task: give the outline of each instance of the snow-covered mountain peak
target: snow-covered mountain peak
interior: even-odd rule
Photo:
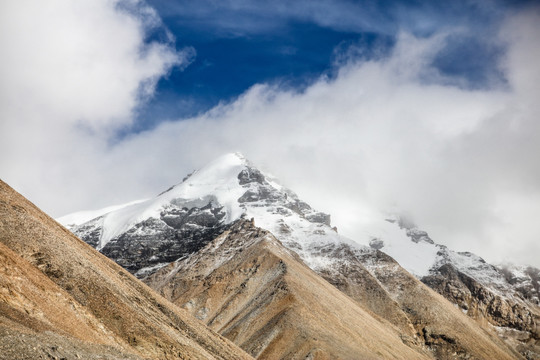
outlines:
[[[239,173],[247,166],[248,162],[242,154],[238,153],[228,153],[216,159],[200,169],[194,171],[186,176],[181,183],[173,186],[157,196],[168,194],[163,198],[169,198],[177,195],[190,196],[206,195],[210,192],[222,192],[232,186],[236,186],[236,179]],[[184,188],[185,184],[189,187],[189,191]]]
[[[508,284],[502,273],[496,268],[474,254],[457,252],[434,242],[429,235],[403,216],[386,216],[367,224],[364,229],[364,235],[355,240],[370,246],[372,250],[342,236],[330,225],[330,215],[315,210],[299,199],[295,193],[278,184],[276,180],[256,168],[240,153],[230,153],[220,157],[186,177],[183,181],[152,199],[119,208],[74,228],[75,233],[100,250],[119,246],[125,254],[126,247],[133,247],[134,254],[121,255],[125,257],[140,258],[138,247],[142,247],[153,254],[144,261],[145,267],[159,265],[163,256],[158,253],[169,247],[177,249],[166,257],[172,261],[181,256],[185,251],[203,246],[209,234],[219,232],[221,228],[243,217],[254,219],[256,225],[273,233],[284,245],[298,253],[309,266],[316,268],[334,261],[320,251],[331,245],[344,244],[362,252],[380,250],[394,258],[400,265],[419,278],[436,274],[439,268],[448,264],[485,285],[506,292]],[[133,265],[134,269],[139,270],[141,265]],[[176,239],[192,239],[180,242]]]
[[[204,198],[210,193],[220,193],[223,195],[224,191],[231,187],[231,183],[236,186],[236,178],[238,174],[248,163],[247,159],[240,153],[229,153],[221,156],[199,170],[196,170],[184,178],[182,182],[169,188],[161,193],[155,199],[145,199],[133,201],[123,204],[115,205],[96,210],[89,210],[81,211],[69,214],[56,219],[61,224],[71,229],[83,224],[89,221],[113,212],[142,203],[147,204],[144,206],[131,208],[122,213],[132,213],[145,208],[148,211],[147,205],[153,205],[159,207],[161,203],[166,203],[172,199],[183,196],[189,198]],[[179,186],[186,182],[189,184],[188,192],[185,187]],[[115,234],[110,232],[109,237]],[[152,215],[151,211],[146,214]],[[108,240],[106,235],[104,241]]]
[[[538,304],[540,271],[536,269],[498,269],[472,253],[454,251],[434,241],[429,234],[404,217],[373,213],[366,219],[361,219],[363,232],[355,237],[363,246],[338,234],[336,228],[331,228],[330,215],[314,210],[294,193],[254,166],[239,153],[224,155],[185,177],[182,181],[152,199],[118,208],[73,228],[73,232],[140,278],[144,278],[170,263],[182,261],[195,254],[220,235],[234,228],[234,223],[241,218],[254,219],[250,223],[271,233],[290,251],[295,252],[312,269],[327,276],[334,283],[346,287],[365,277],[357,275],[369,273],[384,283],[398,274],[413,279],[403,268],[451,301],[471,317],[487,317],[496,326],[535,332],[534,311],[529,309],[529,304]],[[248,244],[241,240],[227,256],[233,257],[243,252]],[[386,289],[395,297],[399,298],[403,283]],[[357,283],[362,286],[372,286],[367,283]]]
[[[311,247],[323,244],[340,242],[354,244],[351,240],[341,237],[330,225],[330,216],[312,209],[308,204],[300,200],[295,193],[282,186],[274,179],[253,166],[241,153],[231,153],[222,156],[189,175],[180,183],[151,199],[117,209],[74,228],[75,233],[100,250],[111,244],[115,246],[120,242],[135,239],[145,245],[142,239],[152,237],[163,238],[166,243],[177,236],[203,238],[205,231],[213,231],[242,217],[254,218],[256,225],[272,232],[287,246],[295,250],[309,263]]]
[[[139,203],[124,207],[106,214],[95,224],[102,228],[98,249],[102,249],[108,242],[131,229],[136,225],[149,219],[160,219],[163,212],[184,209],[203,208],[209,204],[213,208],[223,208],[225,215],[224,222],[229,223],[239,218],[244,211],[239,205],[237,199],[241,197],[245,191],[239,183],[238,176],[247,166],[247,161],[241,154],[231,153],[222,156],[200,169],[195,171],[181,182],[162,193],[155,198]]]
[[[122,208],[142,202],[148,199],[140,199],[142,200],[137,200],[127,203],[116,205],[106,207],[101,209],[95,210],[88,210],[80,211],[66,215],[56,219],[58,222],[69,229],[74,228],[77,226],[87,222],[91,220],[104,215],[112,211],[118,210]]]

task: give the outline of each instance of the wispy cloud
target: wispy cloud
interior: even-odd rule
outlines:
[[[404,30],[420,35],[427,35],[444,27],[473,27],[478,31],[491,27],[493,22],[502,19],[503,10],[507,7],[503,1],[491,0],[464,0],[451,2],[385,1],[315,0],[288,1],[284,0],[265,2],[238,0],[215,1],[205,0],[196,2],[184,1],[151,0],[151,2],[169,16],[185,21],[205,32],[213,32],[218,36],[247,36],[286,28],[288,23],[292,21],[308,22],[340,31],[361,32],[375,32],[389,35]]]

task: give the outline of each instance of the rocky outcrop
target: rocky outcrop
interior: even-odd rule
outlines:
[[[423,282],[444,296],[452,302],[458,305],[465,313],[474,318],[487,318],[490,322],[499,326],[504,326],[526,331],[532,331],[536,328],[533,314],[523,305],[505,298],[491,291],[477,281],[458,270],[450,264],[446,264],[437,270],[435,274],[421,278]]]
[[[508,265],[500,267],[493,266],[480,257],[470,252],[455,252],[442,245],[435,243],[426,232],[419,229],[410,221],[403,218],[393,218],[386,220],[398,226],[410,240],[411,254],[417,245],[419,253],[427,247],[436,255],[428,261],[427,274],[416,274],[421,281],[453,303],[464,313],[481,324],[490,326],[515,349],[527,358],[540,358],[539,336],[540,310],[538,303],[539,288],[538,277],[540,270],[529,267]],[[385,239],[374,239],[370,245],[384,251],[386,250]],[[399,254],[394,254],[399,259]]]
[[[540,270],[531,266],[519,266],[508,264],[498,267],[508,283],[520,294],[528,301],[532,303],[540,306]]]
[[[267,181],[266,177],[257,169],[248,165],[248,166],[238,174],[239,184],[249,189],[237,200],[240,204],[253,205],[251,203],[256,206],[265,207],[275,207],[276,211],[280,212],[286,217],[289,210],[293,212],[310,222],[324,224],[330,227],[330,215],[313,210],[308,204],[298,199],[295,193],[285,188],[278,189]]]

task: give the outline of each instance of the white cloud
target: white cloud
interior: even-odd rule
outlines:
[[[160,76],[182,56],[162,44],[139,51],[144,37],[142,22],[133,16],[115,11],[109,2],[91,2],[99,10],[87,19],[83,5],[63,5],[64,16],[76,19],[61,27],[66,31],[80,21],[82,28],[67,36],[64,31],[41,29],[43,35],[19,34],[33,28],[47,28],[46,20],[26,21],[26,26],[2,24],[2,49],[9,49],[11,60],[2,69],[2,100],[1,166],[6,180],[53,215],[105,206],[155,194],[223,152],[240,150],[256,163],[263,165],[314,206],[331,213],[341,232],[354,238],[367,218],[380,209],[395,208],[405,210],[437,240],[463,250],[471,250],[498,262],[508,253],[516,260],[540,265],[537,258],[539,233],[530,213],[536,208],[530,201],[540,195],[540,166],[535,155],[540,153],[538,114],[539,77],[537,36],[540,32],[538,14],[531,13],[510,19],[499,39],[509,45],[504,70],[510,86],[505,90],[469,90],[453,85],[428,64],[444,43],[445,33],[422,40],[402,33],[393,52],[387,57],[343,65],[335,79],[322,78],[301,93],[258,84],[232,103],[220,106],[197,118],[160,124],[156,129],[131,136],[114,145],[109,144],[109,130],[129,123],[141,85]],[[41,52],[35,53],[37,43],[43,43]],[[95,35],[90,29],[102,27]],[[24,69],[34,69],[28,77]]]
[[[46,2],[22,0],[2,3],[2,20],[1,43],[4,50],[1,70],[3,111],[13,110],[9,117],[19,116],[20,110],[27,112],[33,111],[33,117],[57,117],[57,121],[81,123],[94,129],[128,123],[132,111],[138,100],[138,94],[143,84],[151,92],[152,84],[172,66],[183,61],[183,53],[177,53],[166,44],[154,43],[145,45],[143,41],[147,23],[145,14],[140,13],[141,17],[116,9],[118,1],[77,2],[60,0]]]
[[[96,161],[95,153],[103,152],[111,130],[131,124],[133,112],[144,98],[152,95],[157,80],[175,66],[188,63],[191,50],[176,51],[171,44],[144,41],[149,31],[161,25],[155,12],[138,1],[114,1],[108,0],[86,1],[55,0],[49,1],[14,0],[2,2],[0,6],[0,48],[2,52],[2,62],[0,66],[0,146],[2,175],[28,193],[42,192],[49,187],[56,190],[71,178],[78,181],[77,172],[86,175],[80,167],[91,166]],[[32,189],[36,179],[44,188]],[[36,199],[51,199],[51,195],[38,195]]]

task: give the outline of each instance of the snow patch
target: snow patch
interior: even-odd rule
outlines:
[[[384,220],[382,215],[380,219],[374,219],[370,222],[365,224],[363,236],[359,241],[367,245],[377,243],[379,249],[394,258],[401,266],[414,275],[418,277],[422,277],[428,275],[430,270],[436,262],[439,249],[438,245],[422,242],[414,243],[407,235],[405,230],[400,228],[397,223]]]

